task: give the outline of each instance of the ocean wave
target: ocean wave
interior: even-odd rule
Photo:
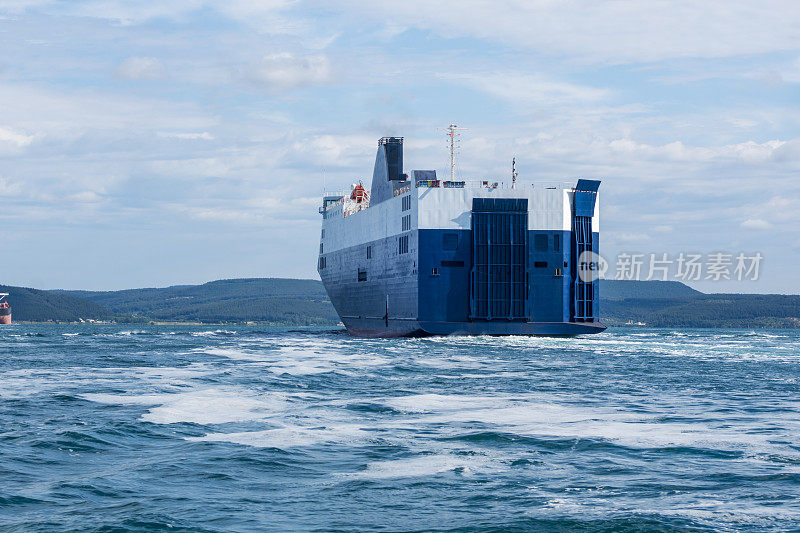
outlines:
[[[797,396],[800,331],[631,329],[578,338],[458,337],[419,339],[365,339],[260,326],[237,326],[235,332],[213,326],[124,326],[54,325],[8,330],[0,371],[0,440],[2,444],[0,507],[18,506],[16,529],[57,529],[64,523],[87,528],[87,516],[106,516],[107,523],[195,529],[209,523],[220,529],[246,516],[245,529],[312,529],[320,524],[384,524],[391,517],[391,529],[434,529],[444,518],[451,529],[590,530],[793,530],[800,519],[794,504],[800,497],[800,400]],[[314,507],[314,522],[291,521]],[[47,515],[54,523],[49,527],[29,517]],[[13,334],[35,334],[46,339],[20,338]]]
[[[182,392],[155,394],[126,395],[97,393],[83,394],[85,399],[95,402],[113,405],[133,405],[150,406],[140,418],[143,421],[159,424],[192,423],[202,425],[210,425],[237,422],[263,420],[276,411],[284,411],[288,404],[285,396],[279,394],[259,395],[237,388],[209,388]]]

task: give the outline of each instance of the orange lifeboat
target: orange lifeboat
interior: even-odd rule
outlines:
[[[351,200],[353,200],[357,203],[361,203],[366,200],[366,192],[362,184],[360,183],[354,187],[351,193]]]

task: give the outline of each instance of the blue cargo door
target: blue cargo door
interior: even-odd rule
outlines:
[[[473,263],[470,286],[470,319],[475,320],[527,320],[525,305],[528,287],[527,251],[528,199],[492,198],[474,198],[472,210]]]
[[[574,191],[572,230],[573,237],[572,242],[572,283],[571,290],[572,296],[570,321],[575,322],[594,322],[597,318],[597,303],[595,299],[597,281],[587,281],[582,279],[577,270],[581,267],[578,260],[585,259],[592,252],[597,253],[597,247],[594,238],[592,223],[600,181],[580,179]]]

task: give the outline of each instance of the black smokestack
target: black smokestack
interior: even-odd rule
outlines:
[[[384,146],[387,168],[387,177],[389,181],[400,181],[404,179],[403,172],[403,137],[384,137],[379,142],[379,146]]]

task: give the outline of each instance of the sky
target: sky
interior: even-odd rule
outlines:
[[[236,0],[223,1],[0,0],[0,283],[44,288],[113,289],[195,283],[234,277],[316,277],[321,192],[371,178],[377,139],[388,134],[405,136],[405,168],[449,170],[449,156],[442,128],[453,122],[463,127],[457,173],[463,178],[507,178],[513,156],[522,181],[568,181],[580,177],[601,178],[601,249],[606,258],[623,253],[762,253],[759,281],[701,281],[693,285],[708,292],[800,292],[796,266],[800,257],[800,3],[793,0],[617,1],[579,0],[340,1]]]

